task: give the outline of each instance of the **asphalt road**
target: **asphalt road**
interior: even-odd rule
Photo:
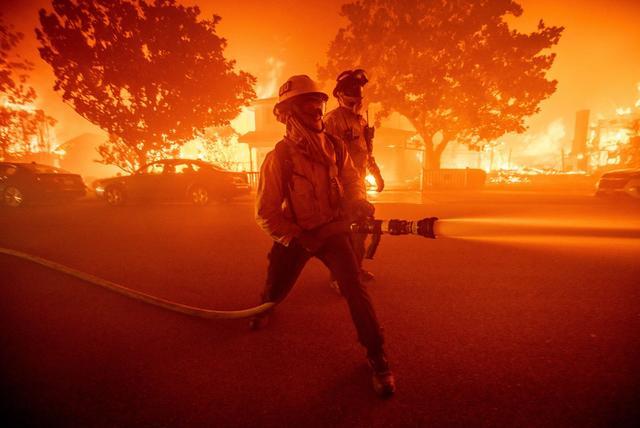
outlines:
[[[345,302],[328,287],[326,270],[318,261],[312,261],[265,331],[250,332],[245,321],[215,321],[192,318],[152,307],[21,260],[0,256],[1,293],[0,304],[0,363],[5,421],[15,417],[22,425],[71,426],[359,427],[476,426],[638,426],[640,419],[640,204],[627,201],[601,201],[586,194],[481,193],[387,194],[376,199],[378,218],[413,218],[435,215],[448,220],[442,237],[434,241],[412,236],[384,237],[376,259],[365,266],[378,277],[370,290],[385,332],[389,356],[397,377],[398,395],[384,402],[373,394],[362,348],[357,345]],[[38,255],[160,297],[187,304],[218,309],[240,309],[256,304],[264,280],[269,239],[255,226],[251,199],[199,208],[178,204],[110,208],[95,201],[0,211],[0,245]]]

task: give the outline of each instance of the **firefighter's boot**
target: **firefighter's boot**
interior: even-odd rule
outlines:
[[[373,356],[369,356],[368,359],[369,364],[373,372],[372,379],[374,391],[382,398],[389,398],[394,394],[396,389],[394,376],[390,368],[386,357],[384,353],[380,353]]]

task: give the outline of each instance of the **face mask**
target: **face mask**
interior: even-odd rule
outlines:
[[[354,111],[354,112],[358,112],[362,107],[362,97],[354,97],[342,95],[339,99],[341,105],[350,109]]]
[[[320,99],[314,98],[308,98],[294,104],[292,109],[295,115],[302,121],[304,125],[315,131],[321,131],[323,128],[322,118],[324,113],[326,103]]]

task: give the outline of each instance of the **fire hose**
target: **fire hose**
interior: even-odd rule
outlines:
[[[80,271],[59,263],[27,253],[7,248],[0,247],[0,254],[6,255],[25,260],[79,279],[84,282],[96,285],[136,300],[169,310],[187,315],[208,319],[236,319],[252,317],[271,309],[277,304],[273,302],[267,302],[257,306],[241,310],[216,310],[191,306],[174,302],[123,286],[114,282]],[[438,218],[432,217],[417,221],[395,220],[378,220],[372,219],[358,223],[336,222],[329,224],[318,232],[318,239],[324,239],[333,234],[346,232],[399,235],[415,234],[434,239],[435,235],[435,223]]]

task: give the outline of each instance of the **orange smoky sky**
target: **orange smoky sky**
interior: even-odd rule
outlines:
[[[509,21],[513,27],[523,31],[533,30],[538,20],[543,19],[549,25],[565,26],[565,31],[556,49],[557,59],[551,71],[551,77],[559,81],[558,90],[552,97],[542,103],[540,113],[529,120],[531,133],[542,132],[551,122],[561,120],[567,130],[566,141],[571,142],[575,111],[581,109],[591,109],[592,114],[612,115],[616,107],[632,106],[640,96],[637,87],[640,80],[640,0],[585,0],[575,1],[541,0],[520,0],[525,12],[521,17]],[[330,41],[345,21],[339,14],[343,0],[329,0],[314,2],[304,2],[297,0],[245,0],[235,1],[183,0],[186,5],[199,5],[205,18],[217,13],[222,19],[217,32],[228,40],[227,56],[236,59],[238,68],[251,72],[258,78],[257,92],[261,95],[271,95],[276,82],[281,82],[287,75],[305,73],[315,76],[317,64],[322,63]],[[36,65],[31,81],[39,95],[38,105],[58,120],[56,129],[59,140],[63,142],[85,132],[100,133],[97,128],[75,113],[72,108],[63,103],[60,95],[53,91],[54,76],[49,66],[39,58],[34,30],[38,23],[38,8],[50,8],[50,2],[45,0],[1,0],[4,19],[26,35],[19,52]]]

